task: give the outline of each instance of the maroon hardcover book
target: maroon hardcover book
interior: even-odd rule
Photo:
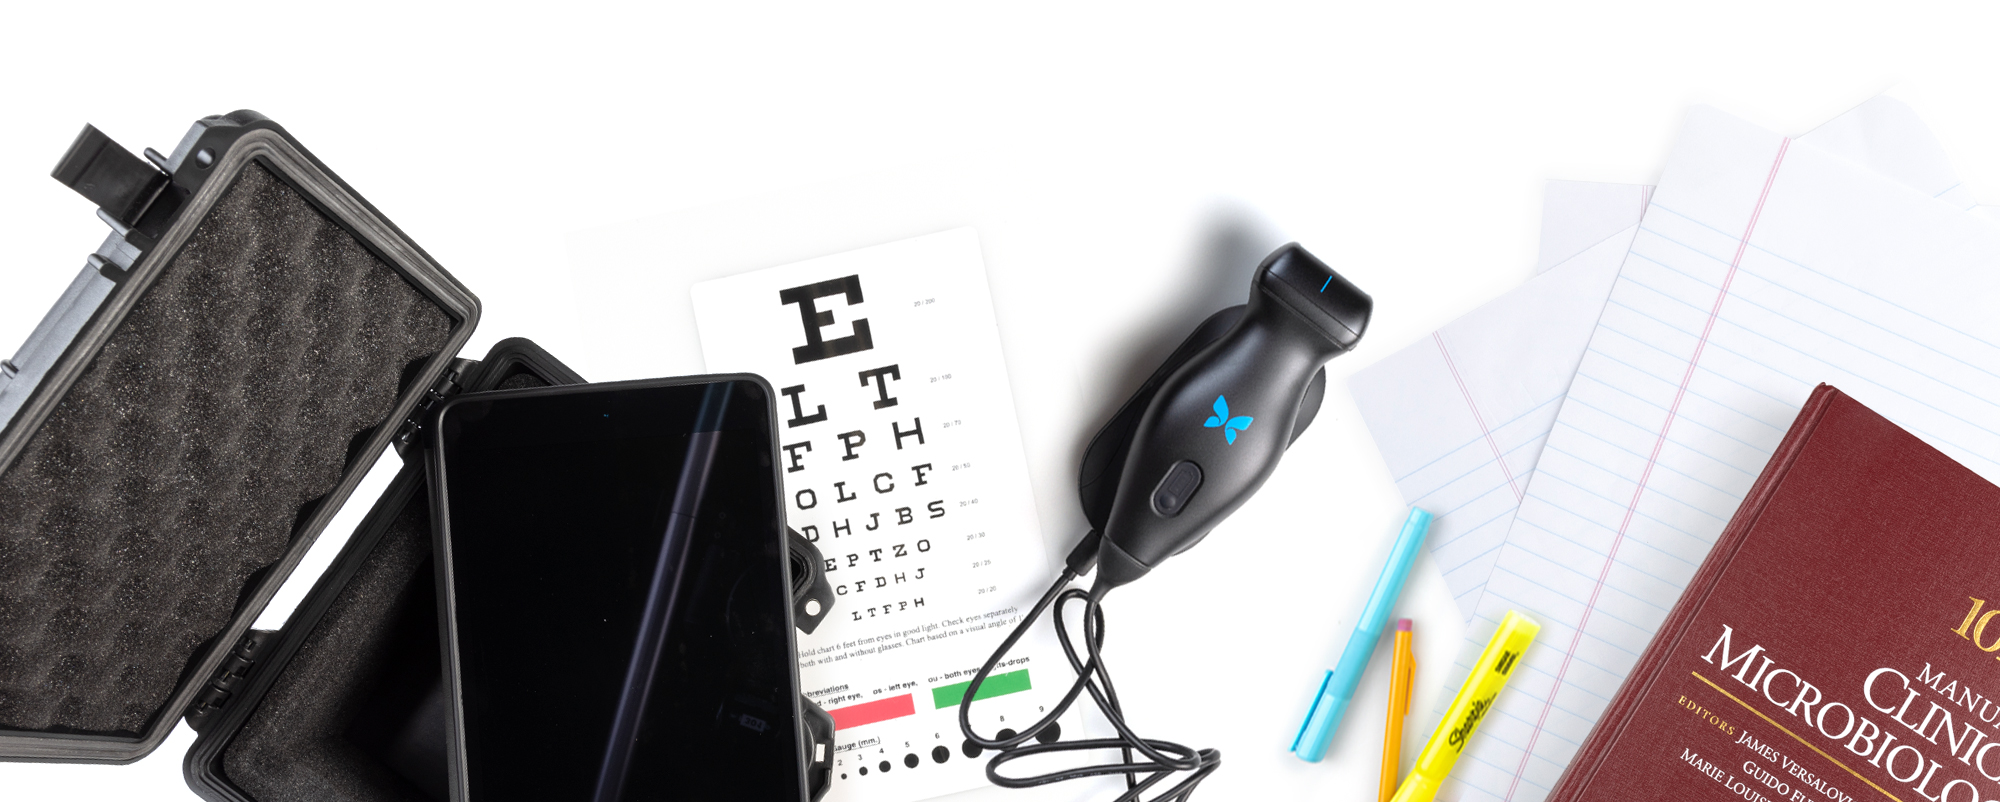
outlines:
[[[2000,605],[2000,489],[1831,386],[1819,386],[1667,619],[1560,781],[1550,800],[1739,800],[1781,802],[1847,802],[1851,800],[1986,802],[2000,797]]]

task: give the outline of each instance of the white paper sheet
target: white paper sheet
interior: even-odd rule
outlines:
[[[1971,185],[1960,179],[1940,142],[1914,110],[1893,91],[1869,100],[1799,138],[1964,209],[1977,205]],[[1552,180],[1545,185],[1539,253],[1535,269],[1537,274],[1547,271],[1608,238],[1639,223],[1654,187],[1648,185]]]
[[[1800,137],[1813,146],[1901,182],[1954,207],[1969,210],[1978,205],[1971,185],[1961,179],[1937,138],[1912,107],[1892,95],[1881,95]]]
[[[1435,515],[1426,543],[1464,617],[1470,619],[1593,327],[1637,227],[1633,225],[1407,347],[1354,374],[1348,385],[1406,502]]]
[[[1654,187],[1648,185],[1551,180],[1545,184],[1539,251],[1535,273],[1544,273],[1612,237],[1622,235],[1629,241],[1626,230],[1639,224]]]
[[[759,373],[775,387],[789,523],[820,547],[837,594],[833,615],[798,643],[803,688],[839,721],[831,802],[905,802],[985,785],[984,763],[962,755],[954,685],[966,681],[1054,578],[1038,525],[977,235],[964,228],[696,284],[691,291],[708,371]],[[976,702],[974,724],[986,735],[1037,718],[1067,685],[1068,668],[1046,625],[1033,628],[981,692],[1033,686]]]
[[[1540,638],[1460,761],[1445,798],[1531,800],[1545,796],[1657,628],[1816,382],[1830,382],[1990,479],[2000,477],[2000,390],[2000,322],[1990,312],[2000,300],[2000,230],[1977,216],[1838,157],[1707,108],[1690,116],[1584,355],[1480,603],[1466,646],[1482,643],[1506,609],[1519,609],[1543,623]]]
[[[1465,617],[1470,620],[1576,369],[1637,226],[1639,209],[1653,189],[1643,185],[1551,182],[1545,200],[1542,254],[1562,253],[1595,236],[1586,249],[1520,287],[1351,377],[1349,386],[1406,502],[1437,515],[1427,543]],[[1799,138],[1932,195],[1960,193],[1964,185],[1953,175],[1933,134],[1908,106],[1892,98],[1878,96]],[[1604,226],[1630,221],[1607,237],[1599,236]]]

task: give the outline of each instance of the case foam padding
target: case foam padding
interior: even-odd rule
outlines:
[[[423,678],[442,685],[434,571],[431,566],[432,533],[427,490],[421,488],[395,519],[289,661],[261,668],[282,672],[222,752],[223,775],[256,802],[431,802],[445,798],[443,760],[436,766],[435,786],[414,782],[408,776],[428,768],[394,767],[382,759],[383,743],[370,748],[356,742],[357,718],[387,695],[411,705],[410,694],[388,692],[384,684],[419,679],[400,669],[417,666],[436,675]],[[402,733],[404,740],[436,739],[435,743],[396,744],[405,752],[445,751],[447,719],[434,732]],[[550,386],[532,373],[511,374],[493,388],[499,390]],[[410,637],[413,626],[429,637]]]
[[[430,610],[428,625],[435,628],[435,605],[422,603],[434,594],[428,502],[421,492],[399,515],[370,556],[345,586],[223,754],[223,774],[258,802],[323,801],[354,802],[425,801],[431,798],[345,736],[357,707],[367,700],[384,672],[396,660],[394,626],[415,606]]]
[[[249,578],[284,554],[303,508],[336,485],[356,434],[382,423],[393,407],[406,366],[441,349],[453,325],[450,316],[282,181],[255,164],[248,166],[138,303],[0,480],[0,729],[136,735],[161,711],[193,656],[229,621]]]

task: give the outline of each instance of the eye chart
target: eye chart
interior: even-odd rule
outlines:
[[[958,705],[974,672],[1033,605],[1055,575],[1041,538],[977,236],[963,228],[697,284],[691,291],[708,371],[762,374],[778,392],[778,438],[790,524],[820,548],[836,597],[831,616],[797,643],[804,692],[837,721],[834,780],[827,802],[905,802],[982,786],[986,759],[958,731]],[[972,721],[982,736],[1035,721],[1067,688],[1070,672],[1048,627],[1035,627],[982,685]]]

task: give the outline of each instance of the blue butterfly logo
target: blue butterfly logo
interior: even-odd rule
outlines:
[[[1237,437],[1237,433],[1246,430],[1254,420],[1251,416],[1241,416],[1231,417],[1226,397],[1218,396],[1213,406],[1215,415],[1207,418],[1203,426],[1207,428],[1223,428],[1227,443],[1233,444]]]

